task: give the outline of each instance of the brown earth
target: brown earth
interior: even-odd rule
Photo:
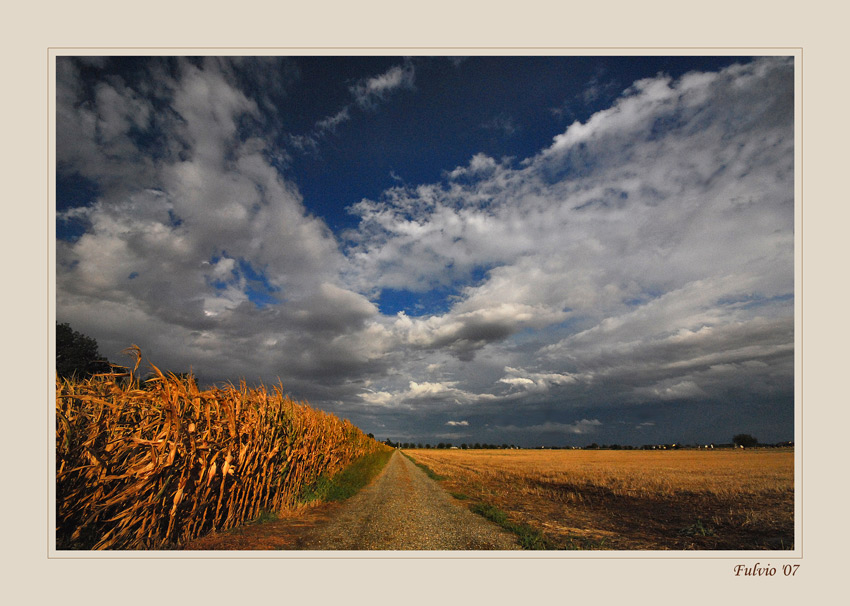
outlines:
[[[484,502],[499,507],[513,523],[527,525],[540,531],[551,549],[652,550],[791,550],[794,546],[793,452],[703,453],[674,452],[666,453],[567,451],[475,451],[411,450],[411,456],[445,478],[440,484],[452,494],[464,494],[467,503]]]
[[[372,484],[343,504],[322,504],[303,508],[271,522],[250,525],[198,539],[185,548],[203,550],[243,550],[266,549],[298,550],[419,549],[517,549],[516,539],[468,510],[477,502],[495,506],[505,512],[511,522],[537,529],[551,549],[654,550],[791,550],[794,546],[793,451],[728,454],[667,453],[663,454],[570,452],[536,453],[528,451],[419,451],[410,454],[444,477],[437,485],[398,452]],[[464,529],[479,528],[470,535]],[[553,464],[558,474],[545,467]],[[634,485],[620,486],[627,479]]]
[[[341,504],[325,504],[305,508],[286,517],[272,521],[247,525],[222,533],[215,533],[191,542],[183,549],[194,550],[431,550],[519,550],[516,537],[474,514],[461,505],[399,452],[395,452],[386,467],[374,481],[353,497]]]

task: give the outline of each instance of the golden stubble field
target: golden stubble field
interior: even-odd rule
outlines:
[[[445,489],[468,504],[486,503],[504,510],[512,522],[526,524],[543,533],[550,546],[559,549],[662,550],[711,549],[715,550],[794,549],[794,449],[626,451],[590,450],[455,450],[413,449],[405,452],[444,478],[441,482]]]

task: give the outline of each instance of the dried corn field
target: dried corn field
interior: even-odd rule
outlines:
[[[297,506],[301,495],[323,475],[333,475],[361,456],[385,448],[349,422],[289,399],[280,388],[248,388],[244,383],[200,391],[192,377],[168,376],[155,367],[153,378],[141,383],[135,375],[141,355],[136,348],[137,362],[133,371],[100,375],[84,381],[56,380],[56,549],[141,549],[174,548],[213,530],[226,530],[257,517],[261,512],[282,512]]]

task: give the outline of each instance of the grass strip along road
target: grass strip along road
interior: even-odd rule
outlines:
[[[192,542],[185,548],[191,550],[244,550],[267,549],[344,551],[359,550],[521,550],[517,537],[463,507],[399,451],[394,451],[384,469],[370,484],[343,502],[314,504],[291,516],[247,525],[227,532],[214,534]]]
[[[298,549],[321,550],[502,550],[519,549],[515,537],[460,506],[441,488],[407,458],[396,451],[384,471],[375,481],[345,503],[329,523],[318,525],[298,541]]]

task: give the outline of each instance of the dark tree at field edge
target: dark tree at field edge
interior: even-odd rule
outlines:
[[[111,368],[107,360],[100,355],[96,340],[72,329],[68,323],[56,323],[56,372],[62,378],[70,378],[74,376],[78,378],[87,378],[96,373],[109,372]]]
[[[758,440],[750,434],[738,434],[733,437],[733,443],[737,446],[742,446],[746,448],[754,447],[758,445]]]

